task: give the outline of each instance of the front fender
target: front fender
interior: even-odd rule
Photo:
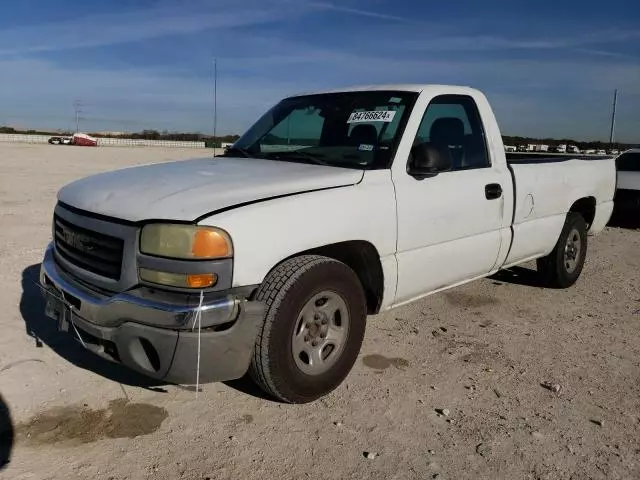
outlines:
[[[234,248],[233,286],[260,284],[269,271],[281,261],[298,253],[331,244],[353,240],[369,241],[377,249],[384,264],[385,257],[394,257],[396,244],[396,214],[395,195],[389,170],[367,171],[361,182],[356,185],[294,195],[239,207],[202,219],[199,224],[221,227],[231,235]]]

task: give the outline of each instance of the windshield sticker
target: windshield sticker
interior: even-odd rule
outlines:
[[[361,144],[358,146],[358,150],[361,151],[373,151],[374,147],[373,145],[369,144]]]
[[[393,121],[396,111],[362,111],[360,112],[352,112],[346,123],[376,122],[377,121],[382,122],[389,123]]]

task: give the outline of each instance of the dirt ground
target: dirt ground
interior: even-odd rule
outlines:
[[[0,442],[0,479],[294,479],[311,478],[334,479],[629,479],[640,478],[640,232],[632,220],[623,227],[609,227],[600,236],[590,238],[587,264],[578,285],[566,291],[539,288],[531,264],[499,274],[370,319],[361,355],[345,383],[326,399],[304,406],[283,405],[265,398],[245,380],[205,385],[197,400],[193,388],[158,384],[97,358],[55,328],[45,316],[36,281],[43,251],[50,238],[51,216],[57,189],[71,180],[92,173],[136,164],[209,155],[211,151],[144,148],[85,149],[76,147],[0,144],[0,415],[5,422]],[[557,392],[542,386],[543,381],[560,386]]]

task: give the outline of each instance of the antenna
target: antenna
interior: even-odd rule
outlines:
[[[613,144],[615,129],[615,118],[616,114],[617,96],[618,90],[616,89],[614,90],[613,105],[612,112],[611,125],[609,143],[611,145]]]

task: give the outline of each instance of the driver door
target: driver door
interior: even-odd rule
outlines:
[[[398,239],[397,248],[398,278],[396,305],[427,294],[489,273],[496,262],[501,244],[501,230],[503,222],[504,198],[502,192],[508,173],[492,165],[489,157],[481,118],[473,98],[465,95],[442,95],[434,98],[427,108],[417,133],[416,142],[431,142],[449,149],[452,159],[452,169],[427,178],[415,178],[405,172],[399,175],[394,173],[398,218]]]

